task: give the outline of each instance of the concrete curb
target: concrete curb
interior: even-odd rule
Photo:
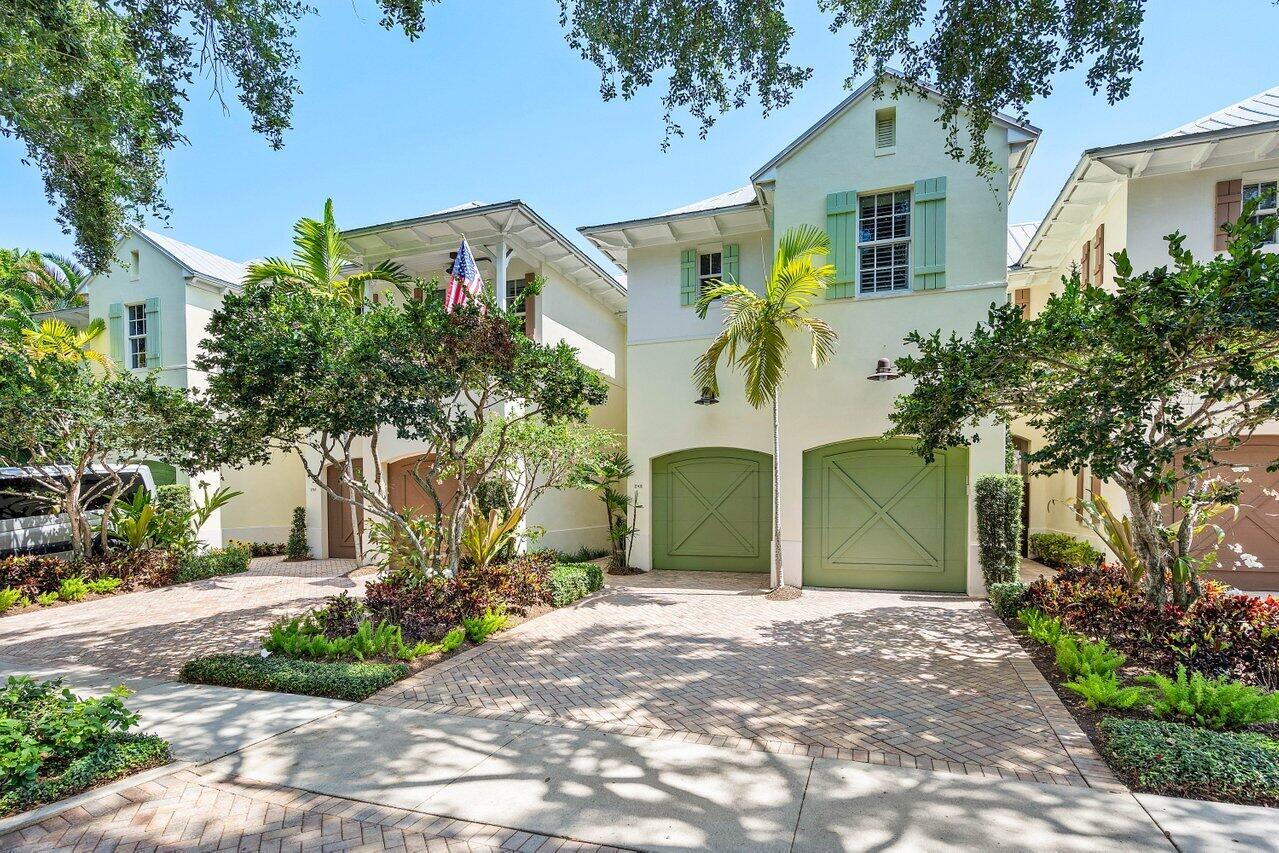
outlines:
[[[139,772],[79,794],[20,813],[0,820],[0,836],[43,821],[62,813],[76,808],[95,800],[177,772],[194,766],[192,761],[175,761],[164,765]]]

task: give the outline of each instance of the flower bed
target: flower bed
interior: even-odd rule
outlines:
[[[61,687],[61,680],[36,682],[28,677],[10,677],[0,695],[0,816],[56,801],[141,770],[167,763],[170,759],[168,743],[156,736],[129,734],[139,719],[123,705],[129,691],[120,686],[102,698],[83,699]]]
[[[1216,585],[1188,609],[1151,607],[1122,571],[1105,567],[1069,570],[1026,586],[1011,584],[992,593],[992,604],[1014,629],[1042,673],[1120,778],[1136,789],[1161,794],[1271,805],[1279,801],[1279,695],[1267,689],[1273,673],[1277,602],[1248,596],[1228,595]]]

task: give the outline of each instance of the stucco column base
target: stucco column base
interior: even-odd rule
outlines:
[[[802,541],[793,539],[781,539],[783,573],[785,585],[798,588],[802,586]],[[770,588],[778,585],[775,566],[770,571]],[[773,544],[776,540],[770,540],[770,567],[772,563]]]

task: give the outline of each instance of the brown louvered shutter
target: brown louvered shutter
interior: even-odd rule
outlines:
[[[1092,244],[1093,255],[1092,272],[1094,286],[1101,287],[1104,283],[1105,262],[1104,243],[1104,223],[1098,225]]]
[[[1091,261],[1092,257],[1091,246],[1091,241],[1085,241],[1082,248],[1080,266],[1080,282],[1085,285],[1091,282]]]
[[[1029,319],[1030,315],[1030,288],[1018,288],[1014,290],[1014,304],[1020,308],[1023,319]]]
[[[525,335],[531,340],[536,340],[536,305],[537,297],[533,295],[529,294],[524,296],[524,305]],[[535,278],[534,273],[530,272],[525,274],[524,280],[526,289],[531,285]]]
[[[1097,496],[1101,494],[1102,482],[1096,475],[1090,477],[1089,491],[1091,496]]]
[[[422,302],[424,298],[423,288],[419,287],[414,287],[413,292],[413,298],[415,301]]]
[[[1216,185],[1214,212],[1215,235],[1214,240],[1214,251],[1225,251],[1227,242],[1227,235],[1222,226],[1226,223],[1232,223],[1240,216],[1242,209],[1241,194],[1242,180],[1219,181]]]

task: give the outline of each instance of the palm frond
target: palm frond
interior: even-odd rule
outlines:
[[[783,377],[785,361],[790,349],[782,325],[771,322],[759,322],[738,362],[745,372],[745,394],[748,403],[756,408],[762,408],[773,400]]]
[[[308,271],[280,258],[268,258],[250,264],[246,270],[244,278],[244,284],[257,284],[268,281],[283,283],[300,284],[304,286],[310,286],[310,277]]]
[[[797,329],[808,331],[811,337],[811,360],[814,367],[819,367],[828,362],[833,355],[838,337],[833,328],[823,319],[800,315],[789,315],[788,324]]]
[[[811,259],[813,255],[828,255],[830,251],[830,241],[826,232],[810,224],[804,224],[787,229],[779,241],[775,262],[779,266],[784,266],[795,260],[802,259]]]
[[[727,299],[737,295],[747,295],[752,297],[756,296],[751,290],[738,283],[720,281],[703,290],[695,306],[698,317],[704,319],[711,304],[722,298]]]

